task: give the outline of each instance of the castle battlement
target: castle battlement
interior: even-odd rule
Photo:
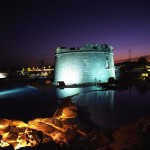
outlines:
[[[56,53],[60,53],[73,52],[77,52],[78,51],[80,52],[89,51],[87,50],[92,51],[90,50],[96,51],[107,52],[111,52],[112,54],[113,48],[113,47],[106,44],[96,44],[90,43],[92,44],[86,44],[81,47],[76,48],[74,47],[70,48],[62,47],[57,47],[56,52]]]

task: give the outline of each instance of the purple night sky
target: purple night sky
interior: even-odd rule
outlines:
[[[133,0],[94,0],[90,1],[84,0],[4,0],[0,2],[0,16],[1,20],[0,27],[0,65],[8,64],[36,66],[38,61],[42,59],[45,61],[45,64],[53,64],[54,60],[54,54],[57,46],[74,47],[79,47],[87,43],[91,43],[108,44],[114,46],[114,56],[115,60],[128,59],[128,50],[132,49],[131,57],[135,57],[150,54],[150,6],[149,1],[143,0],[139,1]]]

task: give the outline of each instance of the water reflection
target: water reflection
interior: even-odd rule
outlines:
[[[105,127],[109,126],[113,117],[114,99],[114,92],[113,90],[103,91],[101,87],[93,86],[89,87],[71,88],[66,88],[62,89],[58,88],[56,89],[58,98],[64,98],[69,96],[73,96],[72,99],[73,102],[76,103],[79,109],[80,114],[86,121],[94,123],[101,126],[105,126]]]
[[[93,86],[88,86],[86,87],[75,87],[69,88],[71,87],[65,88],[56,88],[56,91],[57,97],[61,99],[62,98],[63,98],[75,95],[82,93],[84,93],[92,91],[96,91],[101,89],[101,87]]]
[[[137,87],[133,86],[129,86],[129,87],[123,90],[105,90],[105,91],[97,87],[75,88],[57,89],[57,95],[61,98],[74,95],[71,100],[76,103],[79,109],[80,115],[80,116],[86,120],[86,121],[91,122],[101,127],[110,128],[116,128],[122,125],[133,122],[139,118],[150,114],[150,103],[149,99],[150,95],[150,90],[149,90],[145,93],[141,92]]]
[[[87,93],[81,94],[72,98],[73,102],[75,102],[77,105],[79,109],[79,111],[81,115],[86,121],[95,123],[97,125],[104,127],[112,127],[112,123],[114,110],[114,91],[112,90],[108,90],[110,91],[95,91]],[[87,115],[88,113],[88,117]]]

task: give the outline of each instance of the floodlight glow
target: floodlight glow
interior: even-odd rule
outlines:
[[[13,95],[17,93],[23,92],[27,90],[27,88],[34,88],[30,86],[26,86],[28,87],[24,87],[12,89],[0,91],[0,98],[7,95],[8,96],[9,95]],[[36,89],[35,87],[34,89]]]
[[[70,70],[66,71],[68,70],[64,70],[64,72],[65,76],[63,78],[66,83],[71,83],[73,79],[73,81],[78,81],[78,77],[77,73]]]
[[[0,78],[6,78],[7,77],[7,73],[0,73]]]
[[[91,44],[88,44],[78,49],[72,49],[62,48],[58,47],[56,51],[55,58],[55,71],[54,84],[56,84],[63,81],[66,85],[82,84],[87,83],[96,83],[100,82],[105,83],[103,82],[108,82],[109,78],[112,77],[115,79],[115,74],[114,61],[113,56],[112,47],[107,45]]]
[[[0,92],[0,96],[6,95],[13,94],[24,91],[24,89],[20,88],[16,88],[18,89],[14,89],[3,91]]]

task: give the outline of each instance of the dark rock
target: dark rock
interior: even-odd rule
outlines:
[[[62,128],[63,126],[61,121],[57,119],[54,118],[52,121],[55,125]]]
[[[150,129],[150,122],[149,118],[141,118],[143,119],[139,119],[136,123],[124,126],[117,130],[116,131],[113,135],[115,139],[114,143],[111,145],[114,150],[122,149],[135,150],[144,150],[146,148],[150,149]]]
[[[66,133],[65,132],[66,139],[70,142],[71,142],[76,139],[77,135],[77,132],[76,131],[72,129],[68,129]]]
[[[0,150],[14,150],[13,146],[11,145],[9,145],[9,146],[1,148],[0,146]]]

